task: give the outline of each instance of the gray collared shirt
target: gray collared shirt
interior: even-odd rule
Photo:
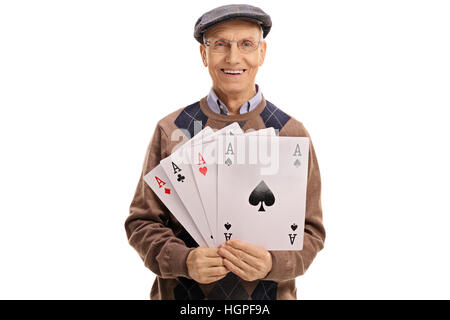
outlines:
[[[227,106],[218,98],[212,87],[207,97],[207,103],[211,110],[219,114],[228,115],[229,113]],[[240,108],[240,114],[246,113],[251,111],[257,106],[258,106],[262,99],[261,89],[260,91],[258,84],[255,84],[256,90],[257,92],[255,96],[243,104]]]

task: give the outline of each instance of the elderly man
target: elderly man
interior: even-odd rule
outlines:
[[[320,172],[313,145],[310,141],[304,238],[302,251],[268,251],[263,248],[236,239],[230,240],[216,248],[205,248],[199,246],[153,192],[144,182],[143,176],[159,164],[160,160],[168,156],[179,141],[171,138],[178,129],[192,138],[195,126],[202,128],[208,126],[215,129],[220,129],[233,122],[238,122],[243,130],[273,127],[279,135],[290,136],[310,137],[303,124],[282,111],[264,97],[255,79],[259,67],[263,64],[267,46],[264,39],[270,31],[272,24],[270,16],[259,8],[248,5],[229,5],[216,8],[202,15],[195,24],[194,37],[200,44],[200,52],[203,63],[212,77],[212,88],[207,96],[194,103],[173,112],[159,121],[147,151],[141,175],[130,209],[130,214],[126,220],[125,227],[129,242],[137,251],[147,267],[157,275],[150,294],[150,299],[237,299],[241,300],[284,299],[298,299],[295,278],[305,273],[317,254],[324,247],[325,233],[322,220]]]

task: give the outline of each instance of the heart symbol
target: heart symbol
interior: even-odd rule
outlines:
[[[204,175],[205,177],[207,172],[207,167],[202,167],[200,168],[199,169],[200,173]]]
[[[232,225],[227,222],[225,225],[224,225],[227,230],[229,230],[231,226]]]
[[[294,223],[294,224],[291,225],[291,228],[294,232],[296,230],[298,226]]]

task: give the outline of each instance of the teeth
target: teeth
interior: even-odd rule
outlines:
[[[226,73],[235,74],[240,74],[244,72],[243,70],[222,70]]]

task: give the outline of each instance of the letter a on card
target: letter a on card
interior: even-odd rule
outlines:
[[[158,184],[159,188],[163,187],[163,186],[167,183],[165,182],[158,177],[156,175],[155,178]],[[170,189],[168,188],[164,188],[164,192],[167,194],[170,194]]]

